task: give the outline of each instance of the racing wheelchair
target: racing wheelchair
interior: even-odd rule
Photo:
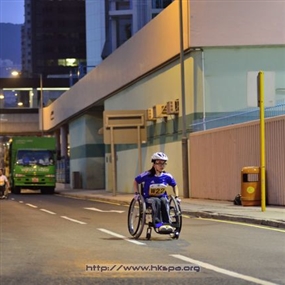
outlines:
[[[169,234],[172,239],[178,239],[182,228],[182,216],[179,199],[171,195],[169,197],[169,214],[171,223],[169,229],[161,232],[153,225],[152,220],[152,209],[150,204],[146,203],[144,197],[140,194],[136,194],[132,200],[129,206],[128,215],[128,229],[130,234],[136,239],[140,237],[143,231],[145,225],[147,226],[146,237],[149,240],[151,237],[152,229],[159,234]]]

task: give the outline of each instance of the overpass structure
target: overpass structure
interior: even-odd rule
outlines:
[[[41,135],[39,118],[40,120],[39,112],[41,105],[41,95],[43,100],[43,105],[46,106],[53,101],[70,88],[68,79],[62,78],[44,78],[41,83],[39,78],[0,78],[0,136],[31,135]]]
[[[41,115],[40,103],[42,94],[44,107],[48,105],[66,91],[70,89],[68,78],[43,78],[42,82],[40,82],[40,77],[36,78],[24,78],[21,77],[17,78],[0,78],[0,167],[3,167],[4,145],[11,137],[25,135],[38,136],[42,135],[41,126]]]

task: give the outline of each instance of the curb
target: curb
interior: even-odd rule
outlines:
[[[186,214],[197,217],[198,218],[206,218],[219,220],[232,221],[251,224],[263,226],[267,226],[277,228],[285,229],[285,222],[281,221],[275,220],[260,219],[251,217],[239,216],[228,214],[215,213],[200,211],[194,211],[184,210],[186,211],[181,211],[185,214]]]
[[[207,211],[200,211],[182,210],[182,213],[199,218],[206,218],[219,220],[232,221],[251,224],[272,227],[276,228],[285,229],[285,221],[271,220],[261,219],[250,217],[240,216]],[[62,196],[86,200],[106,202],[115,204],[127,206],[130,204],[131,200],[129,201],[120,200],[116,200],[116,198],[100,197],[93,197],[84,195],[80,195],[65,193],[55,192],[55,194]]]

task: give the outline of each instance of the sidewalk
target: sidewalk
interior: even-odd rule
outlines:
[[[263,213],[260,206],[238,206],[229,201],[221,201],[200,199],[184,198],[179,197],[181,200],[181,206],[183,214],[188,214],[197,217],[209,218],[234,221],[267,226],[285,229],[285,207],[277,206],[267,206]],[[126,194],[118,193],[114,196],[112,192],[108,192],[105,190],[95,190],[73,189],[62,189],[58,188],[55,192],[57,194],[70,197],[74,197],[88,200],[92,200],[116,203],[122,205],[128,205],[134,196],[133,194]]]

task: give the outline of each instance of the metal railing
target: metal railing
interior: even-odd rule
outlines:
[[[205,130],[232,125],[257,120],[260,118],[260,112],[259,108],[249,108],[242,110],[225,114],[214,115],[204,119],[197,119],[192,122],[194,123],[190,125],[192,133],[193,132],[201,131]],[[265,118],[274,117],[285,114],[285,102],[281,100],[278,104],[272,107],[265,107]]]

